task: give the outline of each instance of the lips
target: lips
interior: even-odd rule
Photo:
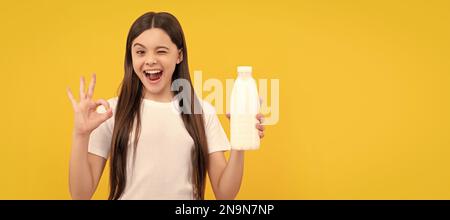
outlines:
[[[152,82],[157,82],[161,77],[163,73],[163,71],[161,70],[144,70],[144,74],[146,78],[150,80]]]

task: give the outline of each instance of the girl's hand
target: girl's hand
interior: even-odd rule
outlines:
[[[257,118],[259,122],[255,124],[255,126],[259,131],[259,136],[261,140],[264,136],[264,132],[265,126],[263,125],[262,124],[264,120],[264,116],[260,113],[259,112],[256,116],[256,118]],[[230,118],[230,113],[227,113],[226,115],[229,120]]]
[[[256,127],[259,131],[259,135],[261,140],[264,136],[264,130],[265,128],[263,124],[262,126],[262,124],[264,120],[264,116],[260,113],[259,112],[256,116],[257,120],[258,118],[259,123],[256,124]]]
[[[96,80],[96,76],[97,75],[93,74],[87,93],[85,93],[85,82],[84,77],[81,77],[80,82],[80,98],[79,102],[76,101],[69,87],[67,90],[67,94],[72,104],[74,111],[74,131],[75,135],[88,135],[102,123],[108,119],[112,116],[112,111],[108,104],[105,100],[101,99],[95,101],[92,99],[94,91]],[[103,105],[107,111],[104,113],[100,113],[96,112],[96,108],[101,105]]]

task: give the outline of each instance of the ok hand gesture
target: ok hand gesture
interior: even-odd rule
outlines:
[[[85,81],[84,77],[81,77],[80,82],[80,88],[79,101],[75,100],[75,99],[69,87],[67,90],[67,94],[72,104],[74,111],[74,131],[76,135],[88,135],[102,123],[111,117],[112,117],[112,111],[108,103],[104,99],[93,100],[93,96],[96,80],[96,76],[94,73],[87,92],[86,94],[85,89]],[[98,113],[96,110],[99,105],[103,105],[107,111],[104,113]]]

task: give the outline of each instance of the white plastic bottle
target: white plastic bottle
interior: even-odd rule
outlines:
[[[259,97],[255,80],[252,77],[252,66],[238,66],[237,70],[238,72],[238,76],[234,83],[231,95],[230,108],[230,136],[232,149],[241,150],[254,150],[259,148],[260,140],[257,128],[255,127],[257,122],[256,116],[259,112],[260,106]]]

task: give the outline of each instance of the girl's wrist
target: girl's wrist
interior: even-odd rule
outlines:
[[[75,131],[74,129],[72,136],[73,134],[73,138],[82,139],[89,138],[90,136],[90,132],[85,132]]]

